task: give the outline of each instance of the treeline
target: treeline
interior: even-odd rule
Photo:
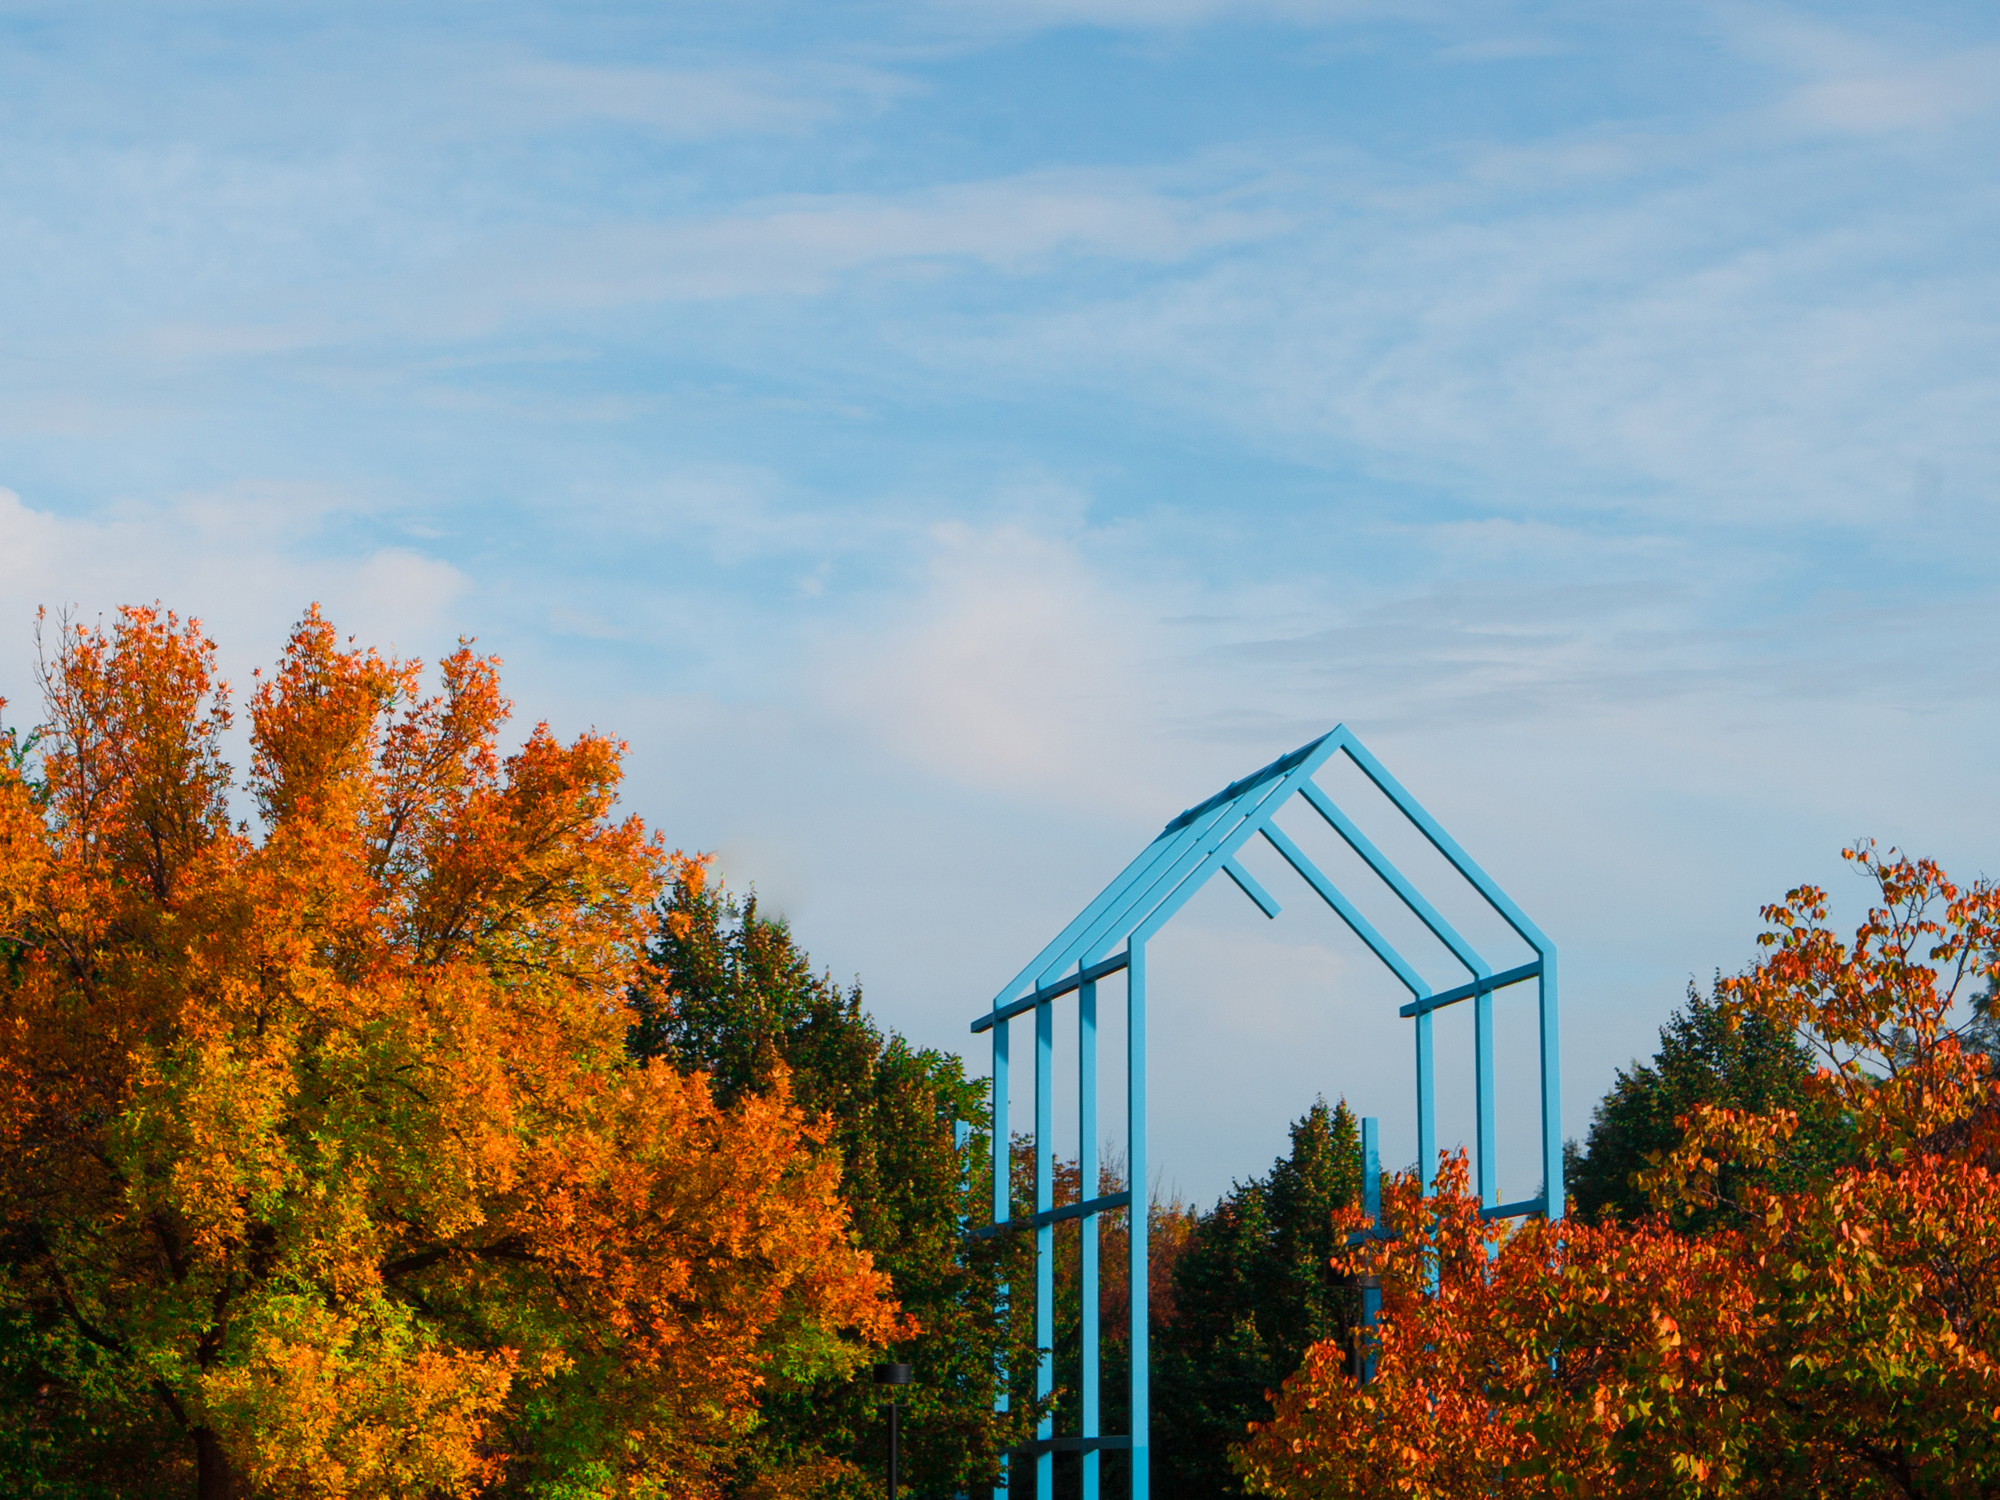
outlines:
[[[497,664],[463,648],[437,665],[438,692],[420,691],[420,666],[356,646],[313,610],[246,702],[251,762],[240,775],[221,753],[236,712],[199,625],[154,609],[125,609],[108,629],[63,626],[47,646],[41,727],[0,736],[0,1490],[36,1497],[634,1496],[841,1500],[880,1493],[884,1451],[871,1362],[909,1362],[904,1483],[918,1497],[965,1494],[991,1484],[1037,1420],[1029,1310],[998,1291],[1031,1283],[1031,1236],[965,1237],[989,1203],[986,1083],[873,1023],[858,991],[816,972],[787,929],[616,810],[622,746],[594,733],[563,744],[541,726],[506,755]],[[1171,1203],[1153,1208],[1157,1463],[1162,1495],[1234,1493],[1227,1452],[1315,1340],[1346,1338],[1354,1306],[1332,1270],[1337,1214],[1357,1196],[1353,1118],[1318,1104],[1293,1127],[1290,1153],[1204,1214]],[[1105,1427],[1124,1422],[1123,1222],[1105,1232]],[[1057,1419],[1075,1425],[1076,1241],[1061,1261]]]
[[[856,1500],[883,1487],[882,1429],[867,1366],[884,1357],[910,1363],[905,1487],[931,1500],[987,1487],[1035,1425],[1030,1235],[966,1238],[989,1204],[986,1083],[880,1027],[772,921],[616,809],[622,746],[596,733],[562,743],[540,725],[506,756],[497,664],[461,648],[422,693],[419,667],[346,642],[314,610],[246,702],[251,762],[240,776],[221,755],[235,711],[196,624],[133,608],[106,630],[65,626],[48,645],[42,727],[0,731],[0,1493],[65,1500],[348,1496]],[[1810,886],[1771,907],[1761,963],[1686,999],[1651,1062],[1621,1072],[1568,1161],[1574,1215],[1558,1223],[1485,1221],[1454,1157],[1427,1198],[1410,1172],[1385,1177],[1382,1224],[1362,1219],[1356,1123],[1344,1103],[1308,1108],[1280,1159],[1206,1209],[1150,1203],[1154,1489],[1164,1497],[1993,1495],[2000,1492],[2000,1105],[1994,1082],[2000,890],[1859,848],[1880,903],[1847,942]],[[1125,1430],[1125,1221],[1111,1215],[1101,1235],[1103,1428]],[[1057,1238],[1056,1421],[1077,1426],[1080,1241],[1072,1223]],[[1378,1279],[1383,1316],[1357,1330],[1356,1277]],[[1031,1202],[1027,1154],[1014,1150],[1015,1200]],[[1058,1200],[1084,1192],[1069,1162]]]
[[[1687,998],[1651,1063],[1622,1070],[1569,1163],[1574,1215],[1501,1226],[1483,1218],[1461,1154],[1444,1160],[1431,1196],[1410,1173],[1391,1176],[1378,1226],[1344,1214],[1346,1228],[1377,1231],[1335,1260],[1343,1271],[1379,1278],[1383,1312],[1367,1338],[1375,1378],[1358,1384],[1337,1346],[1316,1345],[1232,1463],[1252,1491],[1289,1500],[1376,1497],[1714,1496],[1758,1500],[1824,1495],[1952,1499],[2000,1494],[2000,1096],[1994,1070],[1995,979],[2000,973],[2000,889],[1985,879],[1960,887],[1933,863],[1860,846],[1847,854],[1875,886],[1876,903],[1849,939],[1828,926],[1826,893],[1806,885],[1767,908],[1762,961]]]
[[[1032,1436],[1035,1353],[1026,1298],[1004,1325],[991,1316],[998,1284],[1032,1285],[1032,1237],[965,1238],[960,1217],[983,1223],[988,1203],[987,1081],[967,1079],[957,1057],[912,1047],[866,1015],[859,986],[843,988],[816,971],[786,925],[714,883],[700,860],[677,864],[652,951],[663,984],[635,992],[631,1051],[707,1075],[721,1102],[774,1087],[779,1077],[839,1154],[853,1235],[891,1277],[900,1306],[923,1330],[884,1355],[912,1364],[917,1378],[905,1391],[903,1484],[916,1496],[946,1496],[995,1477],[998,1454]],[[1360,1167],[1357,1122],[1349,1109],[1320,1101],[1290,1128],[1290,1150],[1264,1175],[1237,1184],[1207,1213],[1175,1200],[1149,1204],[1155,1491],[1167,1500],[1242,1494],[1228,1455],[1314,1342],[1348,1338],[1359,1304],[1333,1271],[1336,1213],[1358,1201]],[[846,1463],[878,1489],[884,1478],[878,1394],[865,1380],[832,1377],[770,1391],[732,1479],[733,1493],[754,1494],[771,1473],[835,1473]],[[1099,1237],[1102,1431],[1128,1431],[1127,1215],[1103,1215]],[[1055,1329],[1058,1431],[1080,1427],[1080,1236],[1073,1220],[1057,1227]],[[1023,1213],[1033,1201],[1033,1143],[1021,1136],[1012,1149],[1013,1199]],[[1081,1198],[1077,1161],[1057,1160],[1053,1194],[1058,1205]],[[993,1415],[995,1369],[1012,1368],[1010,1417]],[[1078,1461],[1058,1456],[1057,1493],[1075,1490]],[[1015,1465],[1009,1493],[1034,1495],[1033,1465]],[[1102,1459],[1106,1486],[1126,1483],[1122,1454]],[[1113,1194],[1126,1186],[1114,1162],[1094,1191]],[[954,1123],[969,1127],[963,1147],[954,1150]]]
[[[781,926],[738,908],[616,804],[622,746],[596,733],[564,743],[539,726],[506,755],[497,664],[463,648],[438,665],[439,691],[423,693],[419,666],[358,647],[312,611],[247,702],[251,764],[240,777],[221,752],[236,713],[199,626],[154,609],[125,609],[109,629],[64,627],[49,641],[42,727],[0,732],[0,1493],[52,1497],[504,1496],[831,1497],[876,1494],[881,1474],[867,1366],[889,1350],[925,1372],[912,1398],[912,1478],[932,1495],[990,1482],[1029,1414],[995,1415],[992,1371],[1030,1362],[993,1291],[1020,1273],[1017,1243],[965,1246],[958,1123],[982,1117],[982,1095],[951,1060],[879,1033],[852,993],[815,978]]]

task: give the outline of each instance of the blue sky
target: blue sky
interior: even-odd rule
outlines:
[[[1341,719],[1353,726],[1562,944],[1569,1130],[1696,978],[1750,959],[1759,903],[1808,878],[1860,900],[1836,853],[1862,834],[1936,855],[1967,876],[1994,864],[2000,340],[2000,14],[1985,6],[1228,4],[1217,0],[694,5],[0,5],[0,690],[28,713],[34,609],[159,598],[208,622],[240,680],[312,599],[362,637],[433,656],[465,633],[503,656],[523,721],[612,728],[632,741],[630,802],[679,846],[714,849],[888,1020],[926,1043],[964,1045],[966,1019],[1172,812]],[[1267,927],[1226,890],[1191,906],[1157,963],[1154,1154],[1168,1181],[1203,1199],[1267,1162],[1316,1090],[1382,1114],[1389,1154],[1410,1153],[1407,1045],[1392,986],[1297,898]],[[1504,1099],[1503,1133],[1524,1144],[1526,1103]],[[1448,1071],[1446,1129],[1470,1117]]]

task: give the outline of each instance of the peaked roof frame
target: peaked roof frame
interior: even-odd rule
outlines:
[[[1030,1228],[1036,1235],[1037,1395],[1053,1391],[1053,1226],[1068,1217],[1081,1220],[1082,1365],[1080,1434],[1057,1438],[1050,1418],[1015,1456],[1035,1462],[1038,1495],[1050,1495],[1055,1452],[1082,1453],[1083,1500],[1098,1500],[1100,1452],[1129,1449],[1132,1500],[1149,1497],[1147,1263],[1143,1207],[1128,1190],[1057,1207],[1053,1202],[1053,1001],[1074,993],[1078,998],[1080,1182],[1097,1183],[1097,984],[1123,970],[1127,994],[1127,1182],[1146,1183],[1145,945],[1219,872],[1273,919],[1280,905],[1236,857],[1260,835],[1401,982],[1411,996],[1398,1013],[1414,1021],[1419,1168],[1425,1192],[1432,1191],[1436,1164],[1433,1014],[1468,999],[1474,1006],[1477,1185],[1485,1217],[1561,1216],[1564,1201],[1560,1120],[1556,949],[1543,932],[1343,724],[1172,818],[1140,854],[1000,991],[971,1029],[993,1037],[993,1219],[975,1235]],[[1497,971],[1312,778],[1343,753],[1534,952],[1533,960]],[[1538,985],[1541,1193],[1507,1205],[1498,1202],[1492,1001],[1495,991],[1531,980]],[[1273,819],[1296,799],[1303,799],[1467,972],[1466,982],[1435,990]],[[1138,1230],[1129,1236],[1130,1434],[1106,1436],[1098,1431],[1098,1218],[1129,1207]],[[1011,1019],[1035,1014],[1035,1203],[1029,1215],[1013,1216],[1009,1182]],[[1374,1185],[1376,1124],[1363,1121],[1366,1186]],[[1380,1294],[1364,1292],[1366,1318]]]

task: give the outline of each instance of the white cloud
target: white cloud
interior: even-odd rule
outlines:
[[[323,525],[365,514],[367,507],[320,486],[245,487],[218,493],[193,493],[171,504],[124,503],[83,517],[61,515],[27,506],[13,491],[0,490],[0,668],[19,702],[29,682],[34,611],[73,609],[84,619],[110,614],[119,605],[154,602],[203,621],[232,679],[242,680],[250,667],[276,658],[291,624],[317,601],[340,628],[368,642],[407,654],[438,655],[455,641],[469,581],[455,566],[404,547],[376,547],[344,556],[323,552]]]
[[[721,216],[592,230],[529,247],[518,243],[502,252],[491,293],[512,318],[554,301],[599,306],[666,300],[815,294],[864,269],[929,262],[961,263],[1009,275],[1031,274],[1080,257],[1162,266],[1283,232],[1286,215],[1242,206],[1239,192],[1173,192],[1152,173],[1065,170],[954,184],[895,194],[794,196],[746,205]],[[499,270],[510,258],[521,268],[511,273]]]
[[[1446,7],[1416,3],[1395,4],[1388,0],[933,0],[934,9],[956,21],[978,20],[997,27],[1041,27],[1080,25],[1139,30],[1178,30],[1231,21],[1275,20],[1300,25],[1329,26],[1376,19],[1421,20],[1448,14]]]
[[[1780,119],[1809,131],[1865,135],[1911,130],[1935,130],[2000,110],[2000,47],[1978,45],[1924,53],[1901,38],[1875,36],[1779,10],[1759,9],[1730,14],[1726,33],[1748,54],[1773,61],[1801,79],[1777,106]]]
[[[502,77],[551,116],[616,121],[671,139],[689,141],[737,134],[802,133],[826,123],[856,99],[874,108],[917,87],[911,80],[874,69],[823,64],[785,68],[711,64],[697,68],[601,66],[541,61],[514,66]]]
[[[908,607],[888,609],[828,640],[815,655],[825,712],[935,775],[981,787],[1063,796],[1102,789],[1105,779],[1088,768],[1123,762],[1143,739],[1143,726],[1131,723],[1131,710],[1144,699],[1135,678],[1141,649],[1127,609],[1070,543],[1003,523],[986,529],[957,524],[939,528],[924,585]]]

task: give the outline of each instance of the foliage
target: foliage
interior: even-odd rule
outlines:
[[[1984,1057],[1963,1046],[1958,1021],[2000,938],[2000,893],[1987,881],[1960,889],[1932,862],[1849,850],[1881,895],[1850,946],[1827,927],[1825,894],[1806,886],[1766,910],[1768,956],[1748,975],[1722,984],[1724,1017],[1797,1032],[1823,1064],[1803,1085],[1802,1104],[1849,1120],[1851,1156],[1822,1180],[1791,1184],[1766,1175],[1800,1130],[1800,1110],[1697,1105],[1681,1141],[1646,1178],[1664,1212],[1632,1222],[1530,1221],[1513,1230],[1480,1221],[1461,1158],[1449,1161],[1431,1200],[1405,1175],[1389,1186],[1382,1215],[1393,1240],[1371,1240],[1343,1261],[1383,1279],[1377,1379],[1364,1387],[1345,1376],[1337,1347],[1318,1345],[1237,1459],[1248,1484],[1270,1496],[1821,1495],[1952,1497],[2000,1493],[2000,1103]],[[1696,1231],[1689,1216],[1720,1210],[1732,1170],[1741,1189],[1730,1221]]]
[[[1356,1295],[1333,1271],[1332,1258],[1344,1245],[1344,1232],[1335,1230],[1335,1212],[1355,1205],[1361,1187],[1357,1121],[1343,1101],[1331,1111],[1322,1098],[1290,1128],[1291,1149],[1264,1177],[1237,1185],[1207,1214],[1200,1217],[1173,1273],[1173,1301],[1155,1341],[1153,1487],[1166,1500],[1200,1500],[1242,1492],[1228,1462],[1228,1448],[1243,1438],[1248,1423],[1271,1416],[1268,1394],[1299,1367],[1308,1348],[1322,1340],[1344,1345],[1358,1311]]]
[[[1149,1194],[1148,1305],[1152,1361],[1152,1486],[1162,1497],[1207,1497],[1240,1493],[1226,1455],[1250,1420],[1270,1415],[1267,1393],[1298,1366],[1306,1348],[1320,1338],[1343,1338],[1353,1318],[1353,1293],[1340,1285],[1330,1260],[1342,1237],[1334,1228],[1334,1211],[1353,1203],[1359,1188],[1358,1128],[1344,1102],[1332,1110],[1321,1100],[1290,1128],[1291,1150],[1263,1177],[1239,1184],[1207,1215],[1155,1190]],[[1099,1216],[1100,1426],[1105,1432],[1129,1432],[1129,1213],[1115,1208]],[[1063,1221],[1054,1231],[1056,1427],[1072,1433],[1080,1427],[1081,1237],[1075,1221]],[[1020,1136],[1013,1152],[1014,1196],[1022,1213],[1033,1200],[1033,1138]],[[1061,1206],[1081,1197],[1077,1160],[1054,1162],[1053,1202]],[[1114,1195],[1126,1187],[1121,1161],[1101,1163],[1096,1195]],[[1115,1450],[1103,1456],[1104,1487],[1112,1493],[1123,1483],[1124,1455]],[[1059,1494],[1074,1487],[1077,1458],[1058,1454],[1054,1474]],[[1015,1476],[1016,1491],[1032,1496],[1032,1472]]]
[[[1807,1085],[1814,1066],[1810,1049],[1792,1030],[1759,1013],[1731,1011],[1723,1002],[1719,975],[1715,992],[1705,997],[1690,984],[1685,1005],[1660,1031],[1660,1048],[1652,1063],[1619,1070],[1612,1088],[1595,1110],[1584,1153],[1566,1151],[1565,1184],[1577,1213],[1591,1222],[1605,1216],[1629,1221],[1646,1214],[1652,1206],[1639,1178],[1655,1160],[1678,1147],[1684,1134],[1679,1122],[1704,1105],[1762,1113],[1781,1107],[1800,1112],[1800,1125],[1775,1164],[1757,1174],[1764,1186],[1797,1187],[1826,1176],[1847,1149],[1843,1120],[1814,1101]],[[1698,1210],[1692,1222],[1698,1228],[1717,1215],[1734,1220],[1742,1191],[1741,1169],[1732,1165],[1721,1184],[1719,1208]]]
[[[870,1251],[919,1329],[900,1338],[889,1357],[912,1364],[917,1382],[904,1390],[904,1483],[916,1494],[950,1494],[994,1480],[999,1452],[1028,1436],[1024,1416],[994,1414],[995,1372],[1006,1354],[1018,1369],[1031,1365],[1031,1329],[1017,1329],[995,1316],[999,1283],[1025,1274],[1025,1236],[965,1243],[961,1223],[990,1203],[983,1134],[956,1139],[956,1126],[984,1115],[986,1084],[967,1079],[957,1058],[886,1035],[863,1013],[860,990],[816,975],[785,924],[760,914],[754,894],[737,900],[711,879],[705,860],[676,859],[651,951],[664,985],[639,992],[630,1043],[634,1053],[707,1074],[721,1100],[752,1099],[788,1084],[794,1102],[826,1135],[842,1166],[840,1189],[858,1244]],[[826,1493],[876,1494],[883,1479],[882,1424],[871,1384],[816,1370],[766,1392],[759,1431],[733,1476],[733,1492],[766,1494],[782,1473],[805,1473]]]
[[[124,609],[110,631],[64,626],[44,671],[48,718],[38,777],[0,765],[0,1443],[16,1493],[150,1496],[198,1486],[201,1496],[705,1495],[742,1448],[765,1380],[846,1370],[899,1327],[884,1278],[849,1241],[834,1161],[781,1087],[719,1107],[700,1078],[627,1057],[625,996],[638,979],[666,855],[635,819],[613,819],[622,746],[593,733],[563,745],[541,724],[503,759],[497,665],[463,646],[439,665],[440,692],[419,696],[420,667],[343,644],[315,609],[251,697],[249,797],[262,834],[231,818],[236,782],[220,748],[232,711],[199,625],[150,609]]]
[[[1130,1211],[1120,1206],[1097,1215],[1100,1337],[1099,1426],[1104,1433],[1129,1432],[1130,1306]],[[1057,1432],[1075,1433],[1081,1426],[1081,1235],[1079,1222],[1071,1218],[1053,1225],[1053,1321],[1054,1393],[1050,1408]],[[1200,1216],[1176,1194],[1163,1197],[1156,1183],[1147,1200],[1148,1253],[1147,1302],[1149,1337],[1156,1352],[1162,1331],[1175,1319],[1175,1271]],[[1012,1192],[1015,1215],[1030,1213],[1034,1198],[1033,1136],[1016,1135],[1012,1153]],[[1053,1159],[1052,1201],[1059,1206],[1080,1201],[1081,1173],[1077,1158]],[[1123,1157],[1101,1158],[1095,1196],[1111,1196],[1127,1190]],[[1127,1483],[1126,1454],[1115,1449],[1100,1454],[1103,1492],[1118,1493]],[[1080,1465],[1078,1454],[1054,1454],[1054,1488],[1059,1495],[1077,1490]],[[1010,1398],[1018,1410],[1032,1405],[1034,1362],[1025,1358],[1018,1367]],[[1011,1472],[1009,1494],[1019,1500],[1035,1500],[1035,1473],[1032,1465],[1020,1465]],[[1032,1299],[1015,1297],[1014,1312],[1022,1339],[1032,1347]],[[1032,1237],[1023,1234],[1024,1249],[1032,1250]],[[1032,1275],[1032,1261],[1023,1261],[1024,1273]]]

